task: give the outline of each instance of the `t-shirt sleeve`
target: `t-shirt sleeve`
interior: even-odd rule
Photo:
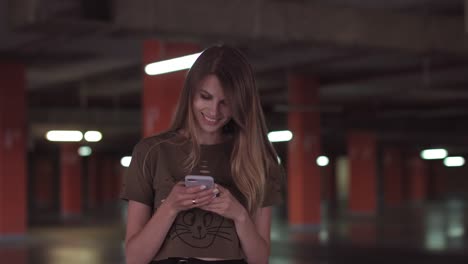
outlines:
[[[146,204],[146,205],[153,207],[154,196],[153,181],[149,168],[148,156],[150,148],[143,141],[140,142],[134,147],[131,160],[129,167],[125,170],[122,188],[120,197],[124,200],[131,200]]]
[[[263,202],[262,207],[266,207],[276,205],[282,204],[284,202],[283,191],[284,190],[285,174],[284,168],[279,164],[274,164],[269,168],[266,180],[265,197]]]

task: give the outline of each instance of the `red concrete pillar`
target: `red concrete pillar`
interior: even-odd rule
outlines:
[[[5,263],[25,264],[30,263],[30,248],[26,246],[7,246],[9,245],[3,246],[2,244],[2,249],[0,249],[0,259],[2,259],[2,263],[7,262]]]
[[[183,70],[166,74],[151,76],[144,73],[143,82],[144,87],[143,92],[143,138],[168,129],[172,120],[180,93],[183,87],[187,71]],[[155,40],[149,40],[144,42],[143,47],[143,62],[145,65],[149,63],[178,57],[195,53],[200,51],[200,48],[191,44],[179,44],[167,43]]]
[[[362,221],[364,222],[356,222],[352,223],[348,226],[348,230],[349,234],[348,235],[349,239],[353,245],[365,246],[374,245],[376,244],[378,235],[378,229],[375,222]]]
[[[114,175],[113,170],[112,161],[109,156],[104,156],[102,160],[101,166],[102,192],[103,204],[107,205],[108,204],[112,201],[113,183]]]
[[[114,157],[113,160],[112,164],[114,173],[113,188],[113,197],[114,201],[120,201],[119,196],[120,198],[121,185],[122,187],[123,181],[122,183],[123,177],[123,169],[121,165],[120,164],[120,160]]]
[[[65,143],[61,145],[60,173],[61,181],[60,185],[61,187],[61,211],[63,216],[80,215],[82,211],[82,187],[81,158],[77,152],[79,145],[72,143]]]
[[[417,155],[413,155],[409,161],[409,178],[410,182],[409,197],[411,201],[420,202],[425,201],[427,197],[428,179],[428,166],[427,162],[423,160]]]
[[[443,164],[443,160],[435,160],[430,164],[431,168],[432,174],[430,178],[430,193],[429,195],[431,199],[441,199],[445,196],[447,188],[447,179],[450,175],[449,174],[449,170],[454,168],[449,168],[447,167]]]
[[[376,135],[370,132],[356,132],[349,133],[348,142],[350,174],[350,185],[349,204],[351,212],[368,213],[376,213],[377,197],[376,168],[377,164],[376,149]]]
[[[54,161],[50,157],[44,156],[40,156],[42,157],[37,157],[34,163],[34,192],[35,198],[33,199],[38,210],[44,211],[52,210],[54,197],[53,196]]]
[[[403,201],[403,162],[402,151],[399,149],[394,147],[390,147],[383,150],[383,171],[384,199],[386,207],[396,207],[401,205]]]
[[[0,236],[5,235],[21,235],[25,233],[27,228],[27,182],[26,171],[27,163],[26,159],[27,123],[26,113],[25,70],[23,65],[15,64],[0,64]]]
[[[326,197],[328,201],[329,209],[336,209],[338,200],[337,197],[337,189],[336,168],[336,159],[333,157],[329,157],[329,164],[321,169],[325,177],[326,181],[326,192],[325,197]]]
[[[321,199],[321,176],[319,167],[316,163],[316,159],[320,154],[320,113],[318,108],[319,102],[318,92],[319,86],[317,79],[303,76],[296,74],[290,74],[288,78],[289,100],[289,104],[291,108],[288,115],[288,125],[289,129],[293,134],[293,139],[289,142],[288,149],[288,196],[289,224],[316,224],[320,223]],[[305,107],[313,108],[304,112]]]
[[[87,199],[88,203],[88,208],[91,209],[96,209],[98,206],[98,177],[100,176],[98,170],[98,160],[97,155],[94,154],[88,157],[88,165],[87,169],[88,173],[88,179],[87,183],[88,187],[88,195]]]

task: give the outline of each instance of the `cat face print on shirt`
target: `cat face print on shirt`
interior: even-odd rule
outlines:
[[[192,209],[180,213],[176,219],[170,231],[168,238],[172,240],[177,239],[181,240],[185,244],[195,248],[209,248],[217,239],[224,240],[233,241],[234,227],[231,221],[226,221],[226,219],[217,214],[199,209]]]

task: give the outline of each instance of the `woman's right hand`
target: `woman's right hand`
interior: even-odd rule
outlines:
[[[163,205],[167,206],[176,214],[182,211],[197,207],[201,207],[210,204],[212,200],[216,197],[216,195],[220,191],[216,188],[210,189],[206,189],[206,186],[200,186],[186,187],[183,181],[174,185],[170,193],[166,199],[162,201]]]

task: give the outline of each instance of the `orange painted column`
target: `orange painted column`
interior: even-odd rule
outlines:
[[[107,204],[106,205],[110,203],[115,199],[114,194],[115,174],[114,169],[113,162],[112,158],[108,156],[104,156],[102,160],[101,167],[101,171],[100,175],[102,180],[102,192],[103,204]]]
[[[99,172],[98,171],[98,158],[97,156],[94,152],[92,155],[88,157],[88,164],[87,168],[88,176],[87,186],[88,190],[87,195],[87,207],[90,209],[95,209],[99,206],[98,199],[98,187],[99,185],[98,180],[100,176]]]
[[[351,224],[347,227],[348,229],[349,235],[349,239],[353,245],[367,246],[371,245],[375,245],[377,240],[378,235],[378,231],[377,224],[374,222],[359,222]]]
[[[26,233],[27,229],[27,181],[26,172],[27,162],[26,157],[27,125],[26,110],[25,69],[23,65],[17,64],[0,64],[0,236],[13,235],[22,235]]]
[[[428,184],[428,163],[420,158],[418,155],[414,154],[410,159],[408,168],[409,172],[409,180],[410,184],[409,193],[409,197],[410,201],[417,202],[421,202],[427,200]]]
[[[324,178],[326,179],[326,190],[325,188],[326,193],[325,196],[328,201],[329,211],[332,211],[336,209],[338,200],[337,197],[337,190],[336,169],[336,158],[334,157],[329,157],[329,164],[326,166],[322,168]]]
[[[316,163],[316,159],[320,154],[320,124],[319,99],[318,94],[319,84],[317,79],[304,76],[297,74],[288,74],[289,105],[291,108],[288,115],[288,125],[289,129],[293,134],[293,139],[289,142],[288,149],[288,215],[289,223],[294,225],[315,224],[319,224],[321,217],[321,175],[319,167]],[[311,108],[306,111],[307,107]]]
[[[114,157],[113,159],[113,163],[112,164],[114,173],[113,188],[113,199],[116,201],[120,201],[119,196],[120,198],[121,185],[122,187],[123,181],[123,170],[121,164],[120,166],[120,161],[119,159]]]
[[[31,256],[30,252],[32,252],[30,248],[26,246],[9,246],[7,245],[6,247],[2,245],[3,249],[0,249],[0,258],[2,259],[2,263],[26,264],[30,263]]]
[[[120,159],[117,164],[118,183],[118,185],[116,187],[116,196],[119,201],[122,201],[119,199],[121,191],[121,187],[123,183],[125,171],[125,167],[123,167],[120,163]]]
[[[350,132],[348,139],[349,164],[350,168],[350,180],[349,207],[351,212],[362,213],[369,213],[373,214],[376,212],[377,204],[377,184],[376,180],[377,168],[376,143],[376,137],[374,133],[361,131]]]
[[[384,199],[386,207],[396,207],[402,205],[403,199],[403,161],[402,152],[400,149],[393,147],[389,147],[383,150],[383,171]]]
[[[182,90],[187,72],[187,70],[184,70],[165,74],[151,76],[144,73],[143,82],[144,87],[143,92],[143,137],[150,136],[168,129],[172,120],[177,104],[180,93]],[[143,62],[145,66],[149,63],[173,58],[200,52],[200,48],[191,44],[180,44],[168,43],[156,40],[146,40],[143,45]]]
[[[431,172],[430,178],[429,187],[430,185],[428,198],[433,199],[442,199],[445,197],[447,188],[447,180],[449,176],[449,170],[454,168],[449,168],[444,165],[442,160],[435,160],[430,163],[432,174]]]
[[[63,216],[76,216],[82,214],[82,169],[81,158],[77,152],[79,145],[72,143],[65,143],[61,145],[60,170],[61,184],[60,182],[61,190],[61,211]]]
[[[34,163],[34,177],[33,181],[34,183],[34,192],[35,197],[33,200],[37,209],[41,211],[51,211],[53,208],[53,202],[54,198],[53,195],[54,162],[52,158],[47,156],[40,156],[42,157],[37,157]]]

